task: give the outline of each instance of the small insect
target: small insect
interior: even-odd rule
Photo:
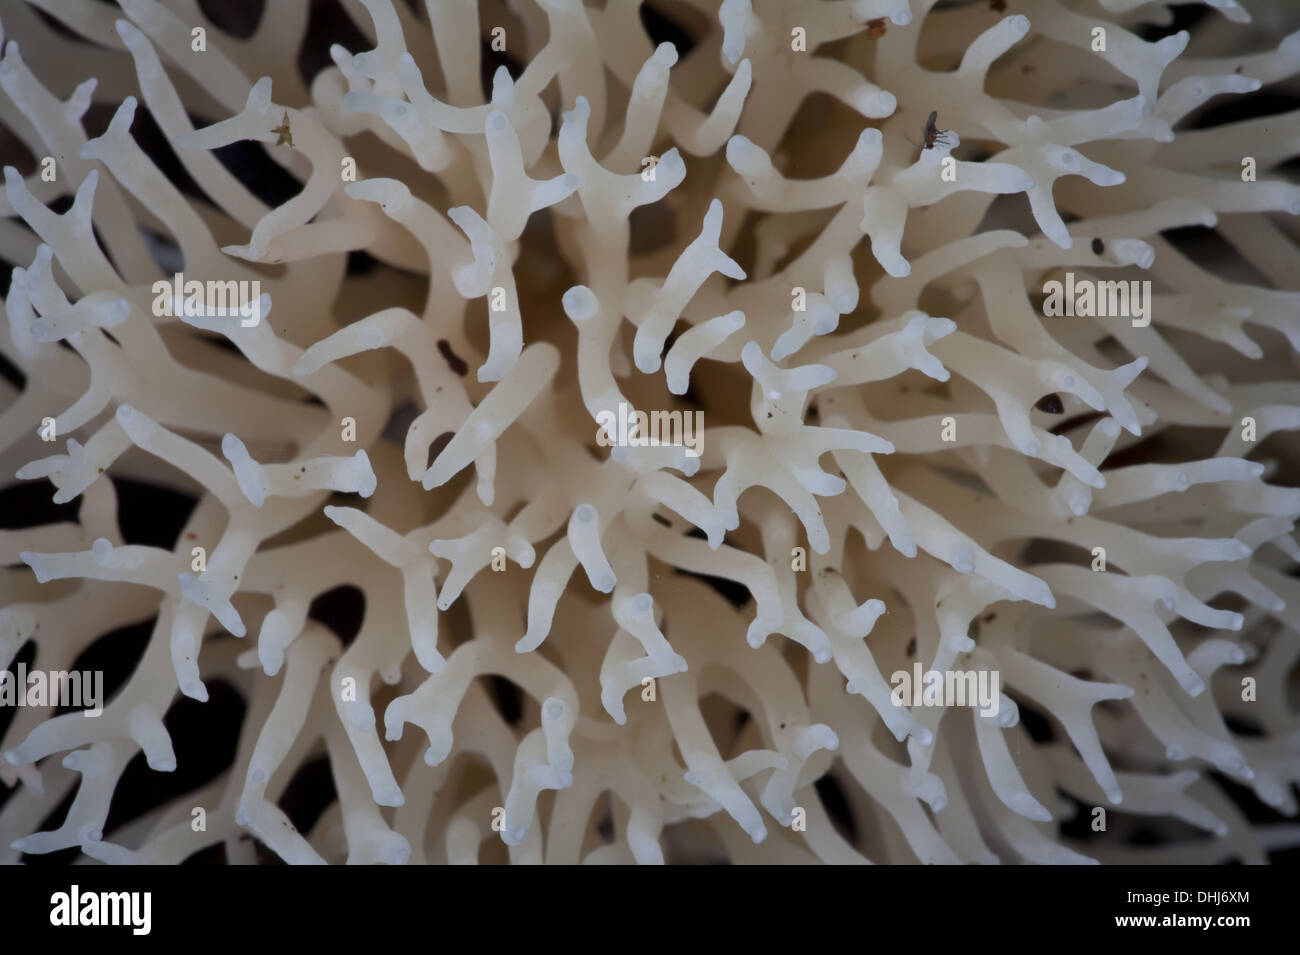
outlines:
[[[292,147],[293,143],[289,118],[286,110],[284,114],[281,125],[272,129],[271,132],[278,135],[276,145],[286,144]]]
[[[924,131],[924,148],[928,149],[934,147],[938,142],[949,143],[948,134],[952,131],[945,129],[939,129],[937,126],[937,111],[932,111],[927,120]]]
[[[937,111],[932,111],[927,120],[923,134],[924,145],[919,144],[905,136],[910,143],[923,149],[931,149],[937,144],[950,145],[952,140],[947,135],[952,131],[945,129],[938,129],[937,124]]]
[[[866,26],[866,31],[869,38],[876,39],[886,34],[886,22],[885,18],[881,17],[867,21]]]
[[[1062,414],[1064,411],[1064,406],[1059,394],[1051,393],[1044,396],[1034,405],[1035,409],[1051,414]]]
[[[1007,8],[1006,0],[990,0],[990,9],[994,12],[1004,12]]]

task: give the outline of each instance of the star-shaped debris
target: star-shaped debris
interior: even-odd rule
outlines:
[[[271,132],[276,133],[278,137],[276,145],[286,144],[292,146],[294,146],[291,131],[289,118],[286,110],[281,125],[272,129]]]

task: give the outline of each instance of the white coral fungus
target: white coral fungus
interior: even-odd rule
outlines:
[[[1192,44],[1131,0],[935,4],[934,0],[454,0],[345,2],[338,17],[358,42],[301,73],[295,60],[314,43],[307,0],[268,1],[246,36],[230,36],[198,0],[5,3],[0,108],[10,154],[0,201],[0,256],[12,266],[0,336],[11,371],[0,428],[5,473],[77,506],[74,520],[5,518],[0,664],[68,669],[108,633],[147,622],[149,635],[96,719],[39,705],[15,710],[2,736],[0,860],[73,848],[103,863],[176,862],[215,845],[233,862],[250,860],[248,834],[287,862],[907,862],[1260,861],[1300,840],[1298,827],[1249,816],[1210,773],[1231,779],[1281,815],[1297,814],[1300,491],[1268,480],[1296,463],[1271,436],[1300,428],[1299,189],[1278,169],[1296,153],[1300,110],[1204,129],[1205,110],[1300,74],[1300,33],[1266,48],[1282,21],[1215,0]],[[150,779],[180,770],[170,714],[221,684],[246,707],[221,771],[135,814],[108,811],[129,762],[142,751]],[[1042,315],[1043,285],[1070,272],[1072,283],[1151,282],[1150,322]],[[128,542],[117,514],[124,480],[195,499],[172,544]],[[997,672],[1003,692],[990,709],[893,699],[891,672]],[[653,422],[702,411],[702,455],[673,442],[597,441],[623,404]],[[175,302],[181,279],[252,289],[256,323]],[[287,791],[322,756],[334,784],[324,809],[296,828]],[[311,605],[342,584],[365,596],[355,637]],[[1154,846],[1126,839],[1139,824],[1159,827]],[[667,21],[681,42],[651,41]],[[295,184],[268,202],[275,175]]]

